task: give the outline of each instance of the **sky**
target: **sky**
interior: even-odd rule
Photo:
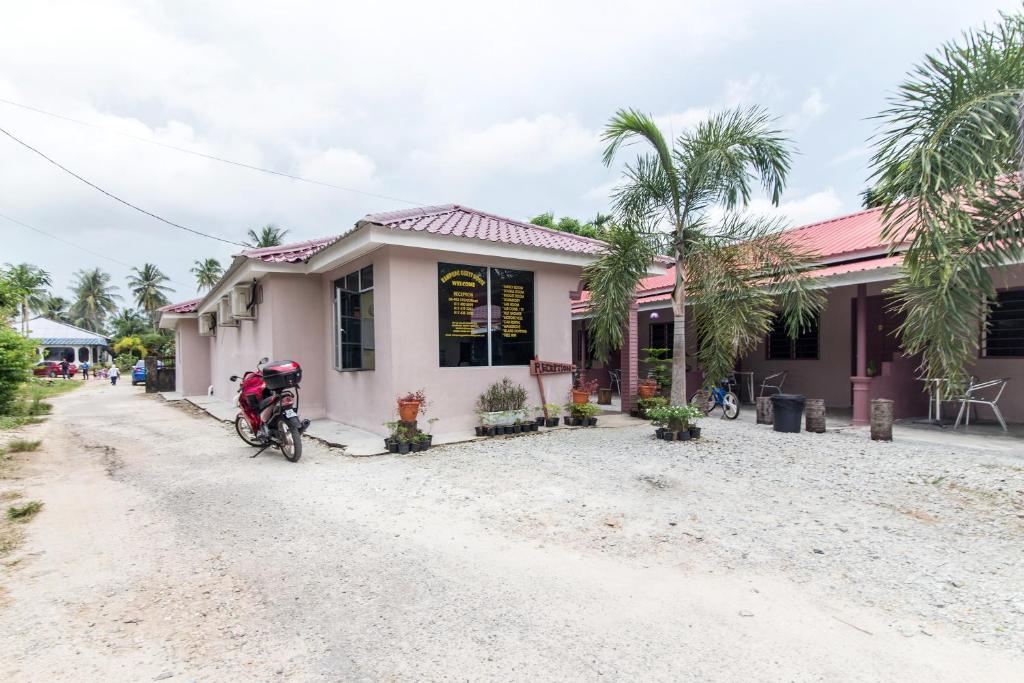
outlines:
[[[610,169],[601,164],[601,128],[619,107],[650,112],[669,135],[677,135],[712,111],[758,104],[776,116],[796,152],[781,206],[756,197],[750,210],[781,215],[794,226],[858,211],[869,174],[870,138],[877,126],[876,115],[912,65],[943,42],[1020,4],[971,0],[825,2],[776,0],[622,2],[317,2],[297,0],[287,3],[94,0],[90,3],[0,0],[0,98],[84,122],[87,126],[0,102],[0,127],[98,186],[170,221],[231,241],[242,242],[248,229],[272,223],[288,230],[288,242],[344,232],[365,214],[423,204],[458,203],[520,220],[547,211],[586,219],[609,209],[609,192],[638,148],[627,148]],[[52,274],[56,294],[66,296],[76,270],[98,266],[108,271],[129,304],[125,282],[131,267],[155,262],[173,281],[172,301],[194,297],[193,261],[214,256],[226,266],[238,247],[173,228],[115,202],[0,134],[0,214],[36,228],[37,232],[0,217],[0,263],[34,262]],[[294,181],[168,149],[136,137],[320,181],[359,192]]]

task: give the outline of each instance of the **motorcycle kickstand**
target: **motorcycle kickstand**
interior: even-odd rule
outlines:
[[[249,458],[254,458],[261,454],[262,452],[276,444],[271,443],[268,443],[265,445],[253,455]]]

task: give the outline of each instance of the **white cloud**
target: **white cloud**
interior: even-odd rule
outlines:
[[[843,202],[833,188],[829,187],[824,190],[793,199],[784,200],[777,206],[773,206],[768,199],[758,198],[751,201],[749,208],[750,213],[777,217],[783,220],[790,228],[829,219],[843,214]]]
[[[819,118],[827,111],[828,107],[820,91],[815,88],[801,103],[799,109],[795,112],[793,112],[783,118],[783,127],[792,131],[800,131],[804,129],[811,123]]]
[[[865,159],[871,155],[872,149],[865,145],[860,145],[849,149],[833,158],[826,164],[827,168],[841,165],[858,160]]]

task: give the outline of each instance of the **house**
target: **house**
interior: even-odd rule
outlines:
[[[900,277],[901,250],[890,253],[888,242],[881,238],[882,220],[880,207],[790,230],[785,235],[814,255],[812,276],[826,292],[827,302],[814,325],[793,341],[778,324],[755,350],[740,361],[740,371],[753,374],[755,396],[765,376],[784,372],[783,390],[826,400],[827,407],[851,409],[855,423],[866,424],[871,398],[894,398],[897,418],[927,416],[929,395],[919,377],[919,359],[904,354],[894,333],[904,316],[888,307],[886,289]],[[649,347],[670,348],[673,331],[671,300],[675,274],[671,268],[666,274],[645,278],[638,287],[636,303],[629,322],[629,334],[621,352],[604,365],[589,357],[586,330],[588,299],[586,291],[573,305],[573,358],[605,385],[608,369],[620,369],[623,400],[627,407],[638,377],[646,374],[640,350]],[[976,358],[967,371],[980,379],[1009,378],[999,405],[1007,420],[1024,423],[1024,264],[1009,264],[992,273],[999,299],[989,311],[991,325],[987,334],[980,330]],[[704,377],[695,366],[688,373],[687,390],[696,391]],[[741,398],[748,399],[750,374],[740,375]],[[695,353],[693,332],[687,329],[688,355]]]
[[[109,357],[108,348],[110,339],[100,334],[68,324],[37,316],[29,321],[29,330],[26,337],[36,343],[40,360],[61,360],[66,359],[70,362],[86,362],[93,363],[106,361]]]
[[[580,294],[582,269],[597,258],[605,245],[599,241],[516,221],[458,205],[444,205],[368,215],[345,234],[276,247],[243,250],[234,260],[222,279],[204,298],[161,308],[160,326],[175,330],[177,387],[186,396],[208,393],[230,402],[236,389],[229,376],[254,368],[260,357],[297,360],[303,367],[300,412],[312,419],[324,417],[377,433],[386,433],[382,423],[395,418],[395,395],[424,388],[430,403],[428,417],[439,418],[438,433],[472,428],[477,397],[488,385],[507,376],[528,388],[533,406],[541,403],[537,382],[528,369],[531,359],[569,363],[572,354],[570,296]],[[569,374],[544,376],[547,401],[565,402],[571,384]],[[665,264],[651,264],[651,275],[664,273]]]

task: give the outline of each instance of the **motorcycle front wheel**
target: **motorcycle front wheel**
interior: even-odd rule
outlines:
[[[246,417],[242,414],[237,414],[235,422],[235,426],[238,436],[246,443],[251,446],[259,446],[263,445],[257,438],[250,425]]]
[[[296,462],[300,459],[302,451],[301,432],[300,428],[287,419],[282,419],[278,424],[280,448],[284,456],[291,462]]]

